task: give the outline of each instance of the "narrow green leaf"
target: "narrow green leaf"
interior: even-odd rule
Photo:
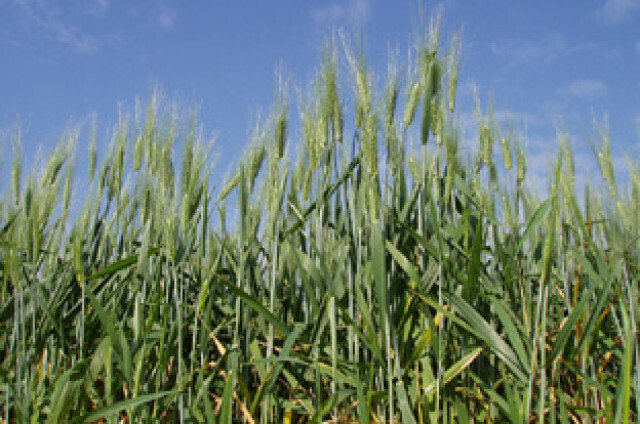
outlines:
[[[378,305],[378,309],[380,317],[380,325],[384,326],[387,321],[388,311],[388,304],[386,268],[384,253],[384,246],[381,222],[377,221],[372,224],[371,231],[371,259],[374,283],[375,294]]]
[[[442,379],[442,384],[445,385],[463,372],[478,356],[482,352],[482,348],[476,348],[470,352],[457,361],[450,367],[444,372]],[[428,393],[436,389],[436,383],[435,381],[428,386],[424,388],[424,393]]]
[[[413,414],[411,406],[410,407],[409,402],[403,381],[399,379],[396,384],[396,392],[402,417],[402,424],[417,424]]]
[[[238,297],[263,317],[266,321],[270,323],[284,336],[288,336],[291,330],[277,318],[255,297],[248,294],[243,290],[239,288],[222,276],[218,276],[223,277],[218,280],[229,289],[231,293]]]
[[[519,252],[522,248],[525,242],[531,235],[534,230],[550,208],[552,199],[550,198],[539,205],[527,224],[525,230],[519,240],[516,248],[516,252]]]
[[[72,421],[73,424],[88,423],[97,421],[103,419],[112,417],[127,409],[131,409],[159,399],[172,394],[176,394],[176,391],[164,391],[155,393],[137,396],[137,397],[121,401],[94,411],[82,417],[79,417]]]
[[[109,276],[117,272],[127,268],[137,263],[138,261],[138,256],[139,255],[135,254],[128,257],[115,262],[95,272],[87,277],[87,281],[103,277]],[[160,248],[155,248],[149,249],[148,256],[154,256],[160,252]]]
[[[387,249],[394,259],[407,274],[412,282],[417,285],[421,280],[418,271],[407,259],[400,251],[396,249],[390,241],[386,240],[385,243]]]

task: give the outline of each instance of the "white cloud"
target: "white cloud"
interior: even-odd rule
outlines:
[[[540,123],[540,118],[529,113],[506,109],[501,109],[493,111],[493,118],[500,128],[504,128],[513,125],[517,127],[529,127]],[[478,126],[477,112],[475,110],[461,111],[457,114],[462,131],[476,131]]]
[[[108,12],[112,2],[112,0],[95,0],[88,3],[87,8],[90,13],[97,16],[103,15]]]
[[[512,129],[519,138],[532,127],[539,129],[543,122],[539,117],[529,113],[519,111],[503,109],[493,111],[493,117],[496,127],[500,134],[505,135]],[[460,145],[463,152],[477,154],[479,149],[479,127],[477,113],[475,110],[458,111],[457,116],[460,133]],[[500,149],[496,143],[494,151],[497,155]]]
[[[159,9],[157,17],[157,24],[164,29],[168,29],[174,26],[176,19],[176,14],[173,10],[166,6],[164,6]]]
[[[69,47],[79,53],[92,53],[99,49],[99,43],[97,39],[85,33],[78,28],[62,20],[62,18],[50,8],[46,2],[41,0],[16,0],[15,3],[28,21],[34,31],[41,32],[44,36]]]
[[[539,119],[531,114],[509,110],[499,110],[494,112],[494,117],[499,125],[511,125],[509,124],[529,126],[539,123]]]
[[[575,176],[575,185],[576,193],[582,193],[586,182],[593,188],[602,183],[596,160],[587,139],[565,131],[557,131],[555,136],[542,137],[538,134],[527,135],[520,133],[520,141],[525,152],[526,172],[525,184],[544,199],[549,193],[550,183],[554,175],[554,170],[557,164],[559,149],[561,145],[561,140],[565,140],[569,143],[573,156]],[[613,154],[614,163],[624,163],[624,156]]]
[[[589,79],[580,79],[572,82],[568,85],[560,90],[563,93],[574,96],[579,97],[598,97],[604,95],[607,91],[607,87],[602,81]]]
[[[554,33],[550,33],[538,39],[532,40],[508,40],[491,43],[489,49],[491,53],[498,57],[503,58],[515,64],[549,62],[559,57],[571,54],[587,51],[594,48],[593,44],[582,43],[578,44],[570,44],[562,34]]]
[[[617,24],[629,19],[632,15],[640,10],[640,0],[606,0],[602,8],[597,11],[596,16],[598,17],[606,23],[611,24]]]
[[[370,0],[347,0],[340,2],[334,2],[323,7],[317,8],[312,11],[312,17],[317,23],[324,24],[330,24],[334,25],[345,22],[363,24],[369,19],[371,6]]]
[[[640,53],[640,40],[638,40],[635,45],[635,47],[636,51]]]

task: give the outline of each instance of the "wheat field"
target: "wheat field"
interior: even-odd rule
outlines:
[[[637,423],[640,406],[640,374],[637,331],[640,242],[640,175],[632,162],[627,170],[614,169],[608,133],[599,129],[592,147],[600,174],[578,188],[571,140],[560,136],[544,195],[536,195],[528,181],[526,150],[515,133],[501,128],[489,108],[477,107],[477,149],[464,149],[456,103],[460,41],[441,47],[436,26],[412,48],[412,61],[376,78],[360,56],[343,43],[328,44],[312,85],[293,108],[292,90],[280,83],[270,116],[256,127],[250,146],[226,181],[212,180],[212,148],[195,114],[180,112],[156,93],[130,114],[123,113],[110,131],[108,150],[98,150],[97,130],[65,136],[43,166],[23,171],[18,139],[0,207],[0,422],[5,423],[363,423]],[[620,171],[628,176],[629,185],[615,182]]]

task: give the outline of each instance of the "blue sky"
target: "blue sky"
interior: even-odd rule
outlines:
[[[29,163],[37,150],[49,152],[68,126],[86,123],[90,113],[96,112],[104,134],[115,121],[119,103],[131,108],[136,97],[146,98],[155,84],[160,86],[166,97],[199,106],[200,120],[207,134],[217,134],[218,169],[222,176],[248,143],[252,121],[268,111],[273,98],[276,70],[280,68],[296,87],[307,85],[321,56],[322,42],[332,28],[363,28],[366,61],[379,76],[384,76],[390,48],[397,49],[402,62],[420,24],[418,0],[242,1],[92,0],[0,0],[0,161],[3,176],[10,166],[11,134],[17,125],[22,129],[24,158]],[[592,132],[593,118],[609,117],[614,156],[630,155],[638,157],[640,136],[640,0],[562,1],[446,0],[421,3],[427,18],[440,10],[443,20],[441,34],[445,42],[462,29],[462,53],[459,99],[462,126],[472,132],[473,113],[472,92],[476,89],[485,105],[492,98],[497,118],[513,120],[529,150],[531,167],[542,178],[549,152],[554,150],[557,127],[571,133],[579,167],[592,170],[586,135]]]

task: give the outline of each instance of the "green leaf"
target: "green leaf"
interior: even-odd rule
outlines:
[[[127,268],[137,263],[138,261],[138,254],[135,254],[128,257],[115,262],[95,272],[87,277],[87,281],[98,278],[103,277],[109,276],[117,272]],[[149,249],[148,256],[154,256],[160,252],[160,248],[155,248]]]
[[[479,277],[480,273],[481,255],[482,249],[484,245],[483,232],[483,220],[481,216],[477,223],[470,254],[471,258],[468,269],[467,275],[468,277],[464,286],[463,298],[467,301],[472,302],[475,297],[474,294],[478,294]]]
[[[295,342],[305,327],[301,325],[295,328],[288,336],[278,356],[280,360],[272,364],[267,372],[266,376],[261,382],[251,403],[250,412],[252,416],[255,415],[257,408],[265,394],[270,392],[272,387],[279,375],[284,362],[289,358],[290,352]]]
[[[94,411],[82,417],[77,418],[71,422],[74,424],[88,423],[103,419],[112,417],[127,409],[131,409],[156,400],[172,394],[176,394],[176,391],[164,391],[155,393],[137,396],[137,397],[121,401]]]
[[[624,339],[624,351],[622,359],[615,398],[615,409],[616,413],[614,422],[626,424],[630,423],[630,403],[633,381],[632,376],[634,349],[637,343],[637,339],[632,330],[628,312],[624,304],[620,300],[620,309],[623,323]]]
[[[407,259],[390,241],[386,240],[385,243],[387,249],[394,259],[407,274],[412,282],[417,285],[421,280],[418,271]]]
[[[506,343],[486,321],[486,320],[467,304],[464,300],[452,293],[446,292],[442,292],[452,305],[462,316],[464,320],[459,318],[452,312],[445,309],[439,305],[437,301],[421,293],[414,292],[417,296],[430,306],[460,326],[485,342],[492,350],[509,368],[521,381],[526,382],[525,374],[519,365],[518,359],[514,352]]]
[[[473,350],[454,363],[454,364],[445,371],[442,378],[442,383],[444,386],[464,371],[477,357],[482,351],[482,347],[480,347]],[[424,388],[424,393],[427,394],[436,389],[437,383],[435,381],[428,386]]]
[[[65,420],[67,415],[71,410],[82,387],[86,371],[91,361],[86,359],[77,363],[71,368],[67,370],[56,380],[51,397],[51,403],[52,407],[47,419],[46,423],[56,424]]]
[[[469,325],[474,329],[474,333],[483,339],[496,354],[499,358],[503,360],[516,376],[523,381],[527,381],[524,373],[519,364],[518,358],[513,351],[485,319],[467,303],[454,293],[446,292],[445,295],[454,308],[459,311]]]
[[[219,419],[218,424],[232,424],[233,398],[233,380],[234,382],[233,370],[229,370],[226,376],[224,388],[222,396],[222,401]]]
[[[359,371],[357,371],[356,380],[356,389],[358,405],[357,407],[360,424],[369,424],[370,420],[369,421],[370,416],[369,407],[366,399],[364,393],[363,383],[360,377]]]
[[[305,222],[314,210],[328,200],[339,187],[346,182],[346,180],[352,176],[353,172],[360,162],[360,156],[356,156],[351,162],[343,173],[343,175],[333,184],[325,189],[324,194],[316,200],[302,213],[297,222],[284,232],[287,236],[295,232],[303,226]]]
[[[571,312],[567,320],[564,324],[556,339],[551,352],[548,358],[549,363],[552,363],[563,350],[570,334],[575,330],[575,325],[577,321],[588,309],[592,300],[592,295],[595,288],[595,284],[590,284],[589,288],[581,292],[581,299]]]
[[[385,326],[387,321],[388,313],[388,304],[386,268],[384,253],[384,245],[382,231],[382,227],[381,222],[377,221],[372,224],[371,231],[371,260],[374,283],[374,290],[378,305],[378,309],[380,317],[380,325]]]
[[[328,398],[324,403],[316,412],[309,422],[313,424],[319,424],[323,422],[323,418],[334,408],[335,408],[345,400],[352,394],[352,390],[340,390]]]
[[[528,371],[528,367],[530,362],[529,355],[523,343],[523,337],[517,328],[513,320],[517,319],[512,311],[508,310],[503,301],[495,296],[490,296],[491,302],[500,321],[503,326],[509,341],[513,347],[520,361],[521,366]]]
[[[256,298],[248,294],[243,290],[239,288],[229,281],[224,277],[219,275],[221,281],[231,292],[233,294],[239,298],[263,317],[267,321],[273,325],[282,335],[286,336],[290,334],[290,329],[277,318]]]
[[[413,415],[408,399],[406,391],[404,385],[403,380],[399,379],[396,384],[396,391],[399,405],[402,416],[402,424],[416,424],[416,421]]]
[[[550,198],[540,204],[528,222],[524,232],[520,238],[518,244],[516,248],[516,252],[520,252],[524,243],[530,236],[533,231],[539,223],[542,220],[549,209],[550,208],[552,199]]]

